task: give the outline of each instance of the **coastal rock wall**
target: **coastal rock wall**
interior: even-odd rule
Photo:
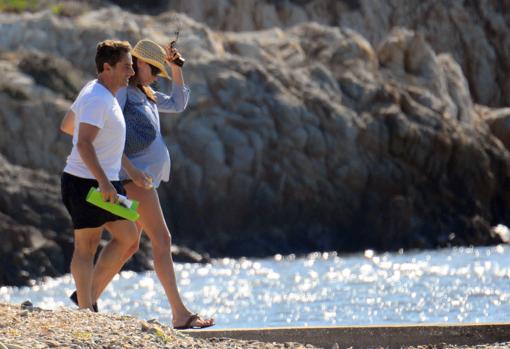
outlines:
[[[229,31],[254,31],[277,27],[284,28],[312,21],[324,25],[350,28],[358,32],[373,45],[378,45],[396,27],[407,28],[422,34],[436,53],[450,53],[460,65],[469,82],[473,98],[478,103],[491,106],[505,106],[510,104],[510,84],[506,78],[510,60],[510,4],[506,1],[458,1],[454,0],[440,1],[400,0],[377,1],[371,0],[319,0],[289,1],[223,0],[207,3],[197,0],[178,0],[169,2],[167,8],[184,13],[216,30]]]
[[[69,219],[65,213],[65,209],[60,202],[60,189],[58,177],[50,175],[42,170],[35,170],[12,165],[0,154],[0,231],[2,235],[2,244],[0,244],[0,257],[2,261],[0,272],[0,284],[14,285],[27,284],[30,279],[36,276],[58,276],[67,271],[73,244],[72,236],[59,230],[70,225]]]
[[[172,180],[158,189],[175,242],[218,256],[261,255],[327,250],[350,251],[365,249],[427,248],[452,244],[489,244],[501,241],[492,233],[491,226],[509,223],[509,177],[510,154],[502,137],[487,120],[498,111],[475,105],[471,96],[469,80],[453,54],[436,52],[424,32],[395,27],[375,46],[369,37],[351,29],[306,22],[284,30],[276,28],[252,32],[217,32],[185,15],[169,12],[157,16],[137,15],[112,7],[64,18],[48,12],[0,15],[0,99],[4,108],[0,109],[0,150],[5,163],[32,169],[53,179],[49,182],[34,176],[33,183],[45,183],[55,195],[58,191],[58,177],[70,148],[70,138],[60,133],[57,126],[80,86],[93,76],[93,59],[97,42],[107,38],[120,38],[134,43],[145,36],[162,43],[172,38],[174,29],[167,23],[179,23],[185,27],[178,45],[186,59],[185,78],[193,93],[186,112],[162,116],[162,130],[172,155]],[[47,226],[52,231],[71,231],[59,195],[48,198],[56,208],[51,213],[59,217]],[[29,231],[47,229],[36,221],[26,222],[4,224],[6,231],[15,231],[17,225],[30,225]],[[7,208],[1,210],[4,222],[18,222]],[[2,193],[6,208],[16,190]],[[17,204],[38,211],[30,199]],[[160,81],[159,89],[169,91],[171,83]]]
[[[191,75],[206,79],[209,98],[199,102],[193,99],[186,117],[168,127],[175,165],[170,197],[176,230],[195,231],[189,238],[190,243],[198,235],[206,245],[212,233],[214,239],[224,239],[225,250],[243,254],[328,248],[332,245],[354,250],[370,246],[387,249],[397,244],[401,247],[423,247],[465,241],[466,234],[480,243],[494,241],[489,232],[492,218],[507,220],[505,211],[490,212],[494,202],[502,202],[499,188],[507,182],[508,167],[492,167],[494,161],[507,164],[508,152],[495,138],[474,108],[467,82],[459,66],[450,55],[437,55],[420,34],[406,30],[395,30],[376,50],[361,36],[353,31],[306,24],[284,31],[277,29],[256,33],[226,34],[222,40],[227,57],[192,70]],[[237,233],[224,235],[225,229]],[[265,244],[268,239],[277,243]]]

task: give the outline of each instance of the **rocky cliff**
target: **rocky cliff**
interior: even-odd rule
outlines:
[[[358,32],[373,45],[379,44],[396,27],[408,28],[423,35],[434,51],[440,53],[450,53],[460,65],[465,73],[474,99],[477,103],[493,106],[505,106],[510,104],[510,84],[507,78],[510,61],[510,2],[503,0],[489,0],[485,1],[469,0],[462,1],[452,0],[443,1],[401,0],[376,1],[372,0],[291,0],[285,1],[263,0],[223,0],[204,3],[200,0],[178,0],[170,2],[157,1],[160,10],[167,8],[186,13],[197,21],[205,23],[213,29],[227,31],[246,31],[261,30],[276,27],[284,28],[311,21],[325,25],[350,28]],[[127,1],[117,0],[113,1],[128,6]]]
[[[377,33],[315,23],[301,23],[288,28],[241,32],[215,31],[183,14],[168,12],[155,16],[131,14],[114,6],[68,17],[46,12],[0,15],[0,124],[0,153],[4,156],[0,165],[0,181],[14,185],[2,190],[0,205],[2,233],[18,241],[2,253],[7,262],[30,275],[59,274],[66,263],[48,257],[47,271],[33,272],[28,265],[19,267],[14,258],[27,259],[51,247],[69,251],[71,228],[59,198],[58,177],[70,148],[70,139],[58,131],[59,122],[81,85],[93,75],[95,43],[106,38],[121,38],[133,43],[146,36],[162,43],[172,39],[176,25],[181,27],[180,49],[186,58],[185,77],[192,91],[191,103],[183,114],[162,116],[162,129],[172,154],[172,178],[158,190],[176,242],[215,255],[262,255],[327,250],[350,251],[365,249],[427,248],[455,244],[488,244],[500,242],[490,227],[509,223],[510,135],[507,109],[496,110],[476,105],[469,88],[473,88],[455,54],[437,51],[425,31],[397,27],[387,31],[383,25]],[[360,11],[366,2],[352,2],[343,11]],[[170,84],[161,81],[159,89],[170,90]],[[34,240],[41,234],[46,238],[42,244]],[[0,283],[10,282],[9,276],[3,276]],[[491,84],[486,93],[497,93]],[[462,8],[468,12],[470,3]]]

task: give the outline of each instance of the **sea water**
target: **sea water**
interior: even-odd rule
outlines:
[[[494,247],[454,248],[437,250],[378,254],[370,250],[358,254],[342,255],[335,253],[315,253],[302,257],[276,255],[266,259],[218,259],[209,264],[175,264],[179,288],[184,302],[192,311],[216,318],[216,328],[385,324],[508,322],[510,311],[510,245],[499,245]],[[150,271],[141,273],[123,272],[116,276],[99,301],[100,311],[127,314],[144,319],[154,318],[163,323],[171,324],[171,312],[165,295],[155,273]],[[66,297],[75,289],[72,277],[68,275],[60,278],[48,279],[33,286],[20,288],[0,287],[0,302],[20,303],[28,299],[41,308],[75,307]]]

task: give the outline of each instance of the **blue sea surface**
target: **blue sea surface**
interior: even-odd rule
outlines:
[[[455,248],[427,251],[378,254],[370,250],[360,254],[342,255],[335,253],[313,253],[304,257],[278,255],[264,259],[218,259],[209,264],[176,264],[177,279],[183,300],[191,310],[215,318],[217,328],[389,324],[506,322],[510,318],[510,245],[499,245],[493,247]],[[156,319],[162,323],[171,324],[171,311],[162,288],[154,272],[123,272],[117,276],[99,300],[100,311],[129,314],[144,319]],[[28,299],[41,308],[74,307],[67,297],[74,289],[72,277],[67,275],[60,278],[48,279],[33,286],[20,288],[0,287],[0,302],[20,303]]]

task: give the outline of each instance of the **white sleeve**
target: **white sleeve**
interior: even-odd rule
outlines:
[[[83,102],[81,106],[78,111],[78,123],[86,123],[97,127],[101,129],[104,125],[105,121],[105,111],[107,107],[106,103],[103,99],[99,98],[90,98]]]
[[[155,95],[157,99],[157,107],[160,112],[165,112],[176,113],[184,111],[188,103],[190,94],[190,89],[186,86],[174,86],[170,96],[160,92],[155,91]]]
[[[70,108],[70,110],[76,114],[77,103],[77,99],[75,99],[75,100],[72,104]]]

